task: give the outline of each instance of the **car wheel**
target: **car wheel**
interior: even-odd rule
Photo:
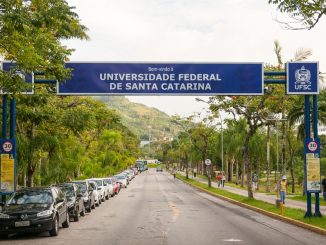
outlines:
[[[57,236],[59,231],[59,224],[58,217],[56,216],[53,221],[52,224],[52,228],[49,232],[50,236]]]
[[[92,208],[91,201],[89,201],[87,212],[89,212],[90,213]],[[95,208],[95,207],[94,206],[94,208]]]
[[[109,199],[109,194],[104,198],[107,200]]]
[[[85,211],[85,206],[83,204],[83,208],[81,213],[80,214],[81,216],[85,216],[86,210]]]
[[[91,209],[95,209],[96,204],[94,200],[93,206],[92,204]]]
[[[101,199],[99,199],[98,203],[100,206],[101,202]]]
[[[64,228],[68,228],[70,225],[70,220],[68,210],[66,212],[66,221],[62,223],[62,227]]]
[[[74,220],[76,222],[80,221],[79,220],[79,208],[77,207],[75,211]]]

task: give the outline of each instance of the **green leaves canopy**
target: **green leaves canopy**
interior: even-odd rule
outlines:
[[[42,71],[60,81],[68,78],[70,74],[69,70],[64,68],[64,63],[73,50],[62,45],[60,41],[64,39],[76,38],[83,39],[87,39],[88,37],[85,32],[87,28],[81,24],[77,14],[73,12],[73,8],[68,5],[66,1],[62,0],[0,0],[0,55],[7,60],[13,61],[17,63],[17,69],[27,72],[38,71]],[[13,86],[13,84],[17,84],[19,79],[14,73],[5,75],[0,73],[0,87],[8,89],[12,92],[19,92],[23,84],[20,80],[20,85]]]

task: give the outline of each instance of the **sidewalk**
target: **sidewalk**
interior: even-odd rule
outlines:
[[[277,195],[268,195],[264,193],[253,193],[254,197],[256,200],[260,200],[268,203],[275,204],[276,196]],[[286,198],[285,204],[285,208],[288,207],[306,210],[306,203],[304,202],[287,199]],[[236,194],[247,197],[249,195],[248,194],[247,190],[240,189],[235,187],[225,186],[224,188],[220,188],[222,189],[230,192]],[[326,214],[326,206],[320,206],[320,211],[324,217]],[[195,180],[202,183],[207,184],[207,180],[205,179],[199,178],[197,177],[193,179]],[[218,186],[216,182],[212,180],[212,187],[218,188]],[[315,207],[314,203],[313,205],[312,203],[312,213],[314,213]],[[179,171],[179,173],[185,176],[185,172],[183,172]],[[323,199],[321,195],[320,202],[323,202]],[[192,179],[192,175],[190,178]]]

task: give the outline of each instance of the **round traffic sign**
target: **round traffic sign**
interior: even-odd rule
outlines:
[[[313,141],[312,141],[310,142],[309,142],[307,146],[309,151],[314,152],[318,149],[318,145],[317,142]]]
[[[9,141],[5,141],[2,145],[2,147],[3,151],[8,152],[10,152],[13,148],[13,146],[11,142]]]
[[[211,160],[210,159],[206,159],[205,162],[205,164],[208,165],[206,166],[211,165]]]

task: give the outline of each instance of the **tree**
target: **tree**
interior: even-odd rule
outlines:
[[[326,0],[269,0],[268,2],[271,4],[276,4],[278,8],[282,12],[287,12],[294,21],[289,23],[281,22],[285,24],[288,28],[297,30],[300,29],[311,29],[315,27],[319,21],[326,13]],[[302,26],[294,26],[299,24]]]
[[[65,62],[73,50],[66,47],[61,44],[61,40],[73,38],[88,39],[86,32],[87,28],[81,24],[77,14],[73,12],[73,8],[69,6],[65,0],[0,0],[0,56],[10,61],[16,62],[15,70],[22,70],[26,72],[43,71],[49,76],[51,76],[57,80],[62,81],[68,78],[71,70],[65,69]],[[13,71],[9,73],[0,71],[0,88],[4,88],[10,92],[15,93],[20,92],[25,82]]]

